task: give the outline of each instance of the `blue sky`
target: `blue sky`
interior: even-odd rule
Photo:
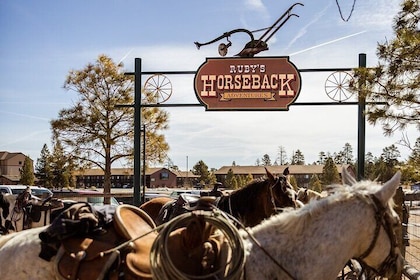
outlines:
[[[75,93],[65,91],[62,87],[69,70],[79,70],[102,54],[112,57],[116,63],[122,61],[127,72],[134,71],[134,57],[142,58],[142,70],[147,71],[195,71],[209,57],[218,57],[217,43],[197,49],[193,42],[206,42],[232,29],[241,28],[255,30],[270,26],[295,2],[274,0],[149,1],[135,0],[45,1],[5,0],[0,2],[0,126],[0,151],[23,152],[36,161],[44,144],[51,148],[50,120],[58,117],[59,110],[70,107],[77,98]],[[355,158],[357,153],[357,106],[291,106],[288,112],[206,112],[203,107],[166,109],[170,115],[170,129],[164,133],[170,146],[169,157],[182,169],[190,168],[201,159],[210,167],[217,168],[235,163],[241,165],[252,165],[265,154],[269,155],[274,163],[280,145],[284,147],[289,159],[297,149],[302,151],[308,164],[316,161],[320,152],[339,152],[347,142],[353,146]],[[347,23],[341,19],[335,0],[300,1],[304,6],[297,6],[292,10],[300,17],[292,17],[268,42],[269,50],[256,56],[290,56],[290,60],[300,69],[358,67],[358,53],[366,53],[368,67],[377,65],[376,44],[392,37],[392,20],[399,10],[400,0],[372,0],[356,1],[354,12]],[[330,101],[324,89],[326,79],[331,73],[311,73],[302,73],[302,90],[297,102]],[[169,103],[198,103],[193,90],[193,75],[170,75],[173,91]],[[366,126],[366,151],[378,157],[384,148],[396,143],[403,136],[399,131],[391,138],[383,136],[381,127]],[[236,34],[230,37],[233,44],[227,56],[238,53],[249,39],[246,35]],[[344,18],[348,16],[353,0],[340,2]],[[413,144],[419,132],[412,128],[406,132]],[[409,152],[405,147],[398,146],[402,155],[401,159],[406,159]]]

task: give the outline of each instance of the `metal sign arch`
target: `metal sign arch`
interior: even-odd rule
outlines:
[[[134,104],[126,105],[121,105],[124,106],[134,107],[134,179],[133,183],[134,189],[133,200],[133,204],[138,206],[145,201],[141,201],[141,197],[142,176],[141,172],[142,168],[140,153],[141,155],[141,107],[203,107],[204,105],[200,103],[182,103],[172,104],[163,102],[154,104],[142,104],[142,76],[147,75],[195,75],[197,71],[142,71],[141,62],[141,58],[135,58],[135,72],[126,72],[125,75],[130,75],[134,76]],[[358,149],[357,158],[358,164],[357,173],[358,179],[362,179],[364,175],[365,134],[365,118],[364,113],[366,101],[361,98],[356,102],[294,102],[293,105],[298,106],[319,106],[342,105],[358,105]],[[302,73],[307,72],[337,72],[341,71],[345,72],[352,71],[352,68],[314,68],[310,69],[299,69],[298,71]],[[359,67],[366,67],[366,54],[359,54]],[[145,187],[143,184],[143,195],[145,192]]]

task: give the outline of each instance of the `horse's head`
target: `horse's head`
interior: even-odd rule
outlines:
[[[297,200],[297,194],[294,190],[292,186],[287,179],[286,175],[280,175],[282,176],[275,177],[266,169],[267,178],[270,183],[270,198],[271,202],[270,202],[273,207],[273,213],[282,208],[291,207],[296,208],[300,206]]]
[[[372,189],[375,191],[369,195],[367,200],[369,205],[372,209],[374,224],[371,228],[371,238],[365,242],[365,249],[358,255],[353,257],[362,264],[366,270],[370,270],[381,276],[388,278],[393,278],[391,277],[402,270],[403,260],[398,244],[398,240],[396,233],[401,226],[398,214],[393,209],[394,204],[392,199],[400,183],[401,172],[397,172],[389,181],[379,188],[372,183]],[[343,168],[342,177],[350,176]]]

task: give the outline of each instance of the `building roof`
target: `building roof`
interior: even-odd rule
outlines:
[[[178,176],[176,177],[187,178],[199,178],[200,176],[194,174],[190,171],[172,171]]]
[[[224,166],[215,172],[216,175],[223,175],[228,173],[231,168],[233,173],[238,175],[241,174],[246,175],[251,174],[255,175],[259,174],[264,175],[266,174],[265,167],[270,172],[274,174],[282,174],[284,170],[288,167],[290,174],[321,174],[323,169],[324,165],[275,165],[271,166]],[[340,174],[343,167],[347,168],[349,165],[336,165],[338,171]]]
[[[151,168],[146,168],[146,175],[150,175],[160,171],[164,169],[175,174],[178,177],[187,177],[191,178],[200,177],[198,176],[193,174],[192,172],[188,171],[173,171],[163,167],[153,167]],[[101,169],[97,168],[92,168],[94,169],[88,169],[75,171],[74,175],[87,176],[103,176],[105,172]],[[134,169],[132,168],[112,168],[111,171],[111,175],[120,175],[129,176],[134,174]]]
[[[5,151],[0,151],[0,160],[7,160],[19,155],[23,156],[25,155],[19,152],[12,153]]]

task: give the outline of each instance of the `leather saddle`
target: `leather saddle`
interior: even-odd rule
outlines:
[[[122,272],[125,279],[152,279],[150,268],[150,253],[152,245],[156,237],[157,233],[153,231],[155,227],[154,223],[147,213],[140,209],[131,205],[120,205],[115,210],[112,226],[103,231],[103,234],[87,237],[72,237],[61,240],[61,244],[56,257],[56,273],[64,279],[78,279],[83,280],[100,279],[117,279]],[[128,246],[117,247],[126,241],[134,239]]]
[[[150,262],[150,256],[154,242],[158,236],[154,222],[149,215],[138,207],[124,204],[117,207],[113,217],[112,224],[101,233],[94,236],[74,236],[61,240],[61,244],[56,257],[56,273],[63,279],[74,279],[87,280],[96,279],[100,280],[105,279],[118,280],[122,275],[124,279],[153,279]],[[167,249],[170,253],[171,259],[182,271],[199,274],[213,270],[217,267],[220,250],[219,240],[212,239],[205,224],[195,221],[184,228],[180,228],[171,233]]]
[[[129,205],[122,205],[117,208],[114,217],[114,227],[119,234],[119,235],[128,240],[134,240],[130,243],[132,251],[128,253],[125,258],[125,267],[124,271],[125,279],[152,279],[152,276],[150,266],[150,256],[151,248],[158,234],[157,232],[153,230],[155,228],[155,224],[148,214],[139,208]]]
[[[215,203],[216,197],[202,197],[194,195],[188,194],[180,194],[176,200],[166,203],[162,208],[158,215],[156,221],[157,225],[165,223],[182,214],[190,212],[196,210],[210,210]]]

